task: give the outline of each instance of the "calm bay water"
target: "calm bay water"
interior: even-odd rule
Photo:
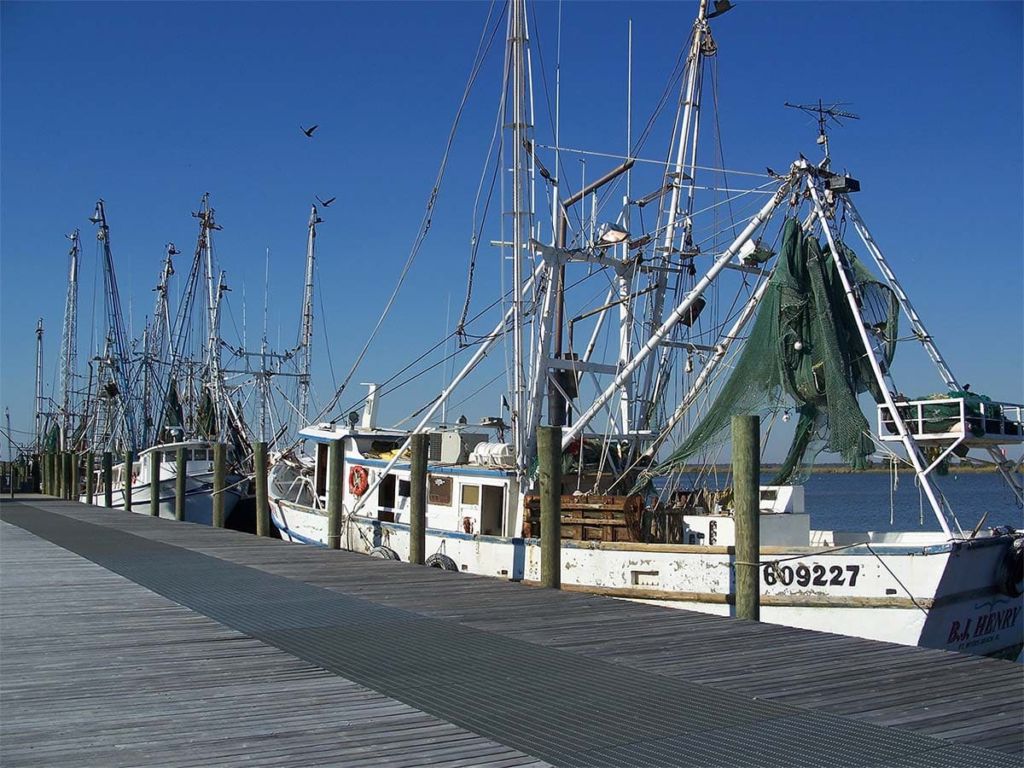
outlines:
[[[855,473],[820,473],[812,475],[805,485],[805,510],[811,514],[811,528],[825,530],[870,531],[939,531],[940,527],[926,499],[917,486],[913,474],[900,474],[894,488],[891,474],[877,472]],[[987,511],[988,515],[983,527],[1008,526],[1024,531],[1024,513],[1003,478],[995,473],[972,473],[956,474],[951,472],[948,476],[935,478],[935,483],[947,500],[964,530],[970,531]],[[717,476],[719,486],[727,482],[726,472]],[[772,476],[763,475],[761,484],[768,484]]]
[[[889,531],[896,530],[939,530],[939,525],[925,497],[916,484],[913,475],[901,474],[894,490],[891,476],[884,473],[852,473],[848,474],[814,474],[805,485],[805,509],[811,513],[812,527],[821,529]],[[983,527],[1008,526],[1024,530],[1024,513],[1003,478],[994,473],[973,473],[951,474],[936,478],[936,483],[948,502],[964,530],[971,530],[987,511],[988,515]],[[890,525],[890,509],[894,520]]]

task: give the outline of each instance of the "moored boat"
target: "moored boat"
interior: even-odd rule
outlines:
[[[526,14],[521,3],[510,3],[502,162],[509,171],[511,213],[497,243],[512,272],[497,321],[489,333],[463,334],[472,359],[418,413],[412,429],[381,429],[376,422],[379,400],[374,386],[347,423],[325,422],[301,430],[312,456],[293,450],[276,456],[270,476],[273,521],[285,538],[304,543],[328,543],[327,499],[341,494],[340,546],[393,560],[409,558],[410,436],[429,434],[427,544],[432,566],[528,582],[540,578],[536,428],[543,422],[563,428],[562,587],[716,613],[732,613],[735,589],[735,529],[729,488],[683,482],[681,473],[720,449],[729,415],[755,412],[774,423],[799,414],[784,471],[761,491],[761,618],[780,624],[993,656],[1017,657],[1023,644],[1024,534],[1008,528],[962,527],[935,478],[950,457],[987,454],[1020,502],[1019,462],[1007,461],[995,449],[1023,442],[1021,406],[979,401],[958,383],[851,199],[861,183],[833,170],[824,132],[825,159],[815,164],[800,156],[783,174],[770,171],[742,194],[730,185],[697,184],[696,138],[705,60],[718,53],[709,22],[730,4],[703,1],[690,37],[668,160],[654,193],[628,196],[613,222],[581,228],[575,246],[566,240],[570,207],[633,171],[634,157],[563,200],[530,135]],[[815,530],[799,484],[801,471],[825,448],[855,466],[874,454],[910,465],[941,531],[881,533]],[[438,425],[435,416],[499,341],[505,343],[509,362],[501,416],[484,417],[479,427]],[[899,393],[890,370],[898,343],[923,344],[946,390],[938,400],[912,400]],[[540,176],[554,189],[550,244],[540,244],[532,183]],[[745,209],[734,221],[717,220],[721,199],[702,207],[694,202],[708,190]],[[339,444],[343,457],[339,488],[328,472],[328,445]],[[878,422],[871,428],[857,402],[859,397],[874,399]],[[867,256],[861,263],[845,240],[849,224]],[[901,316],[914,330],[907,340],[896,332]],[[646,205],[658,205],[656,221],[643,222]]]

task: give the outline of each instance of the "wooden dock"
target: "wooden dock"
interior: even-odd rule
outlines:
[[[661,766],[1007,766],[1024,759],[1024,689],[1021,665],[520,585],[36,496],[23,496],[0,504],[0,763],[4,766],[226,765]]]

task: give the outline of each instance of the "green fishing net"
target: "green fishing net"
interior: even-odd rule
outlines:
[[[746,342],[729,377],[708,412],[673,453],[653,468],[652,474],[667,474],[682,467],[689,458],[727,441],[733,414],[767,414],[786,406],[795,407],[798,419],[788,454],[773,484],[800,482],[817,454],[824,449],[837,453],[853,468],[863,468],[873,449],[866,420],[856,399],[860,393],[869,392],[879,403],[882,399],[859,333],[858,320],[850,309],[832,254],[813,237],[805,234],[796,220],[790,218],[784,226],[779,259]],[[898,303],[893,291],[873,277],[845,245],[840,245],[850,269],[855,295],[873,347],[884,368],[891,364],[898,334]]]

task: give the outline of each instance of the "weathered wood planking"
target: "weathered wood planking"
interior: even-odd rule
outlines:
[[[542,763],[325,671],[206,618],[14,526],[0,523],[0,763],[5,766],[234,765],[257,766],[364,765],[482,765],[500,768]]]
[[[287,578],[424,616],[592,660],[595,668],[610,664],[764,701],[842,717],[841,724],[884,725],[898,731],[942,738],[954,743],[1015,753],[1022,752],[1022,717],[1024,708],[1019,665],[733,620],[588,596],[537,590],[494,580],[371,560],[352,554],[284,544],[244,535],[66,503],[49,502],[42,506],[68,516]],[[593,752],[591,757],[613,764],[627,754]],[[650,760],[670,754],[654,751]]]

